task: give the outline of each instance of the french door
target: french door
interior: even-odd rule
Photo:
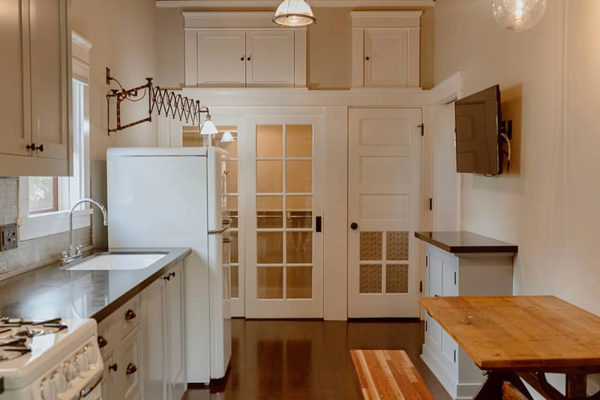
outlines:
[[[421,136],[422,111],[418,109],[349,109],[349,183],[348,204],[349,208],[348,247],[348,313],[350,318],[387,317],[416,317],[420,316],[419,299],[420,294],[419,287],[420,275],[419,246],[413,232],[419,229],[421,209]]]
[[[246,317],[251,318],[323,318],[323,254],[322,219],[323,202],[322,183],[322,116],[286,116],[258,116],[248,120],[248,135],[244,176],[245,194],[247,235],[246,240]]]

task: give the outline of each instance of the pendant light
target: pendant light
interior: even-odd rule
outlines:
[[[236,141],[230,131],[225,131],[220,141],[223,143],[228,143]]]
[[[316,19],[310,6],[306,0],[284,0],[277,9],[272,21],[281,26],[292,27],[299,27],[311,25],[316,23]]]
[[[499,24],[506,29],[514,31],[524,31],[533,27],[541,20],[545,12],[547,4],[547,0],[493,0],[492,5],[494,16]]]

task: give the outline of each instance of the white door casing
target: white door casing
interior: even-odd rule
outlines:
[[[247,194],[245,211],[247,228],[246,245],[246,318],[323,318],[323,234],[316,229],[317,217],[323,216],[322,159],[322,115],[281,115],[276,116],[259,116],[248,119],[248,127],[251,133],[248,138],[245,189]],[[312,153],[297,157],[288,155],[298,147],[287,144],[298,126],[312,128]],[[281,149],[272,154],[257,154],[257,133],[269,130],[263,127],[271,127],[275,130],[281,130],[281,136],[277,133],[271,137],[279,137],[277,144]],[[286,175],[292,175],[292,170],[305,168],[312,163],[312,176],[306,176],[306,182],[290,181]],[[312,204],[312,209],[306,209],[310,214],[302,215],[300,203]],[[264,171],[272,171],[274,183],[265,178]],[[297,187],[312,180],[311,189],[301,189]],[[298,282],[303,282],[303,289],[295,286]],[[268,187],[278,187],[272,191]],[[290,246],[296,246],[293,251]]]
[[[356,223],[355,229],[348,226],[348,317],[353,318],[384,317],[402,317],[411,318],[420,316],[419,297],[420,267],[419,244],[413,233],[419,229],[421,212],[421,156],[422,140],[420,127],[423,118],[421,109],[388,108],[384,109],[351,109],[349,115],[349,155],[348,218],[349,224]]]

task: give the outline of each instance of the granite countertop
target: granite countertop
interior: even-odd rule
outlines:
[[[518,253],[518,246],[473,233],[464,231],[448,231],[446,232],[416,232],[415,237],[443,250],[451,253],[458,254],[497,253]]]
[[[62,269],[59,262],[27,272],[0,282],[0,316],[40,320],[56,318],[70,319],[93,318],[99,322],[114,312],[121,306],[185,258],[192,252],[189,248],[140,248],[136,249],[118,249],[117,252],[165,252],[167,255],[147,268],[139,270],[103,271],[70,271]]]

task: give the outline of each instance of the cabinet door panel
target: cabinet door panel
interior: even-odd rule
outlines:
[[[453,339],[446,331],[442,329],[442,339],[441,341],[442,353],[444,356],[446,364],[456,377],[458,372],[458,352],[459,348],[457,343]]]
[[[249,31],[246,33],[247,37],[247,52],[249,60],[247,63],[247,86],[268,86],[293,87],[294,83],[295,61],[294,32],[287,30],[274,30],[270,31]]]
[[[167,319],[165,307],[166,299],[166,286],[165,281],[161,278],[155,282],[142,292],[142,312],[144,370],[144,400],[165,400],[168,398],[167,391],[167,357],[165,340]]]
[[[117,392],[123,394],[122,398],[125,400],[134,400],[140,398],[142,391],[142,354],[141,350],[142,344],[142,329],[138,326],[128,337],[123,340],[121,348],[121,353],[118,372],[118,383]]]
[[[246,40],[244,31],[198,31],[198,85],[211,86],[211,85],[230,86],[245,86],[246,76]]]
[[[185,391],[185,353],[184,306],[184,275],[183,264],[180,263],[173,269],[167,286],[168,306],[168,336],[170,375],[171,394],[170,400],[181,400]]]
[[[102,382],[101,386],[102,388],[102,394],[106,399],[119,400],[116,396],[115,387],[115,372],[111,369],[115,364],[114,356],[111,354],[104,362],[104,366]]]
[[[408,31],[405,29],[365,29],[365,85],[369,87],[403,87],[408,85]]]
[[[35,156],[40,157],[67,160],[69,151],[68,134],[69,130],[68,115],[70,94],[69,67],[70,63],[68,47],[70,43],[70,36],[67,42],[67,20],[66,0],[30,0],[31,42],[31,62],[32,122],[33,141],[38,145],[43,145],[45,150],[34,152]]]
[[[443,259],[441,255],[438,251],[433,250],[428,254],[429,260],[429,276],[428,295],[431,297],[442,296],[443,292]]]
[[[4,92],[0,99],[0,154],[26,155],[30,153],[25,147],[31,143],[30,106],[28,69],[29,65],[29,55],[27,7],[27,2],[22,0],[0,0],[0,6],[2,10],[2,17],[0,21],[0,53],[3,61],[0,65]]]
[[[442,296],[446,297],[451,296],[458,296],[458,259],[450,254],[444,256],[443,263],[443,281]]]

